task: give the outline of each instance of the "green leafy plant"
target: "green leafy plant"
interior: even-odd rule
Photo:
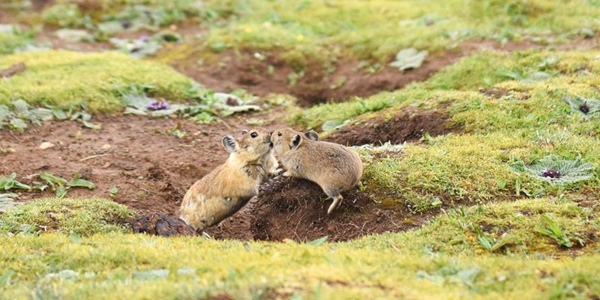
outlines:
[[[475,228],[476,233],[478,242],[483,248],[491,252],[496,251],[507,245],[514,243],[514,239],[511,235],[506,235],[499,239],[491,235],[484,232],[478,224]]]
[[[236,113],[261,110],[260,106],[251,104],[256,98],[245,94],[244,91],[235,91],[229,94],[225,93],[215,93],[205,89],[199,85],[195,85],[190,89],[189,94],[197,102],[190,104],[169,104],[165,101],[149,97],[145,94],[153,88],[149,86],[147,90],[141,90],[137,88],[130,88],[130,92],[123,92],[122,97],[122,102],[126,107],[125,113],[140,115],[149,115],[155,117],[162,117],[172,115],[178,115],[183,117],[190,118],[199,123],[207,124],[220,119],[218,117],[225,117]],[[235,95],[240,93],[241,96]]]
[[[572,240],[576,241],[580,246],[584,246],[584,242],[582,238],[576,236],[566,232],[565,230],[561,228],[548,216],[542,216],[543,225],[536,225],[535,230],[537,232],[547,236],[553,239],[557,242],[559,246],[563,246],[569,248],[573,247],[574,245]]]
[[[550,155],[529,166],[526,165],[521,161],[516,162],[514,166],[518,171],[527,172],[539,179],[557,185],[576,182],[589,179],[593,177],[594,166],[592,164],[584,162],[580,160],[567,160],[551,155]]]
[[[308,243],[310,244],[309,245],[317,246],[322,244],[326,242],[328,238],[328,236],[324,236],[320,238],[312,241]]]
[[[78,187],[84,187],[90,189],[95,189],[96,185],[91,182],[83,179],[78,178],[78,173],[76,172],[72,180],[68,181],[65,179],[51,174],[46,172],[44,172],[39,175],[40,179],[44,180],[47,184],[40,183],[36,183],[36,188],[43,190],[49,186],[55,191],[57,198],[62,198],[66,195],[69,188]]]
[[[0,190],[8,191],[9,190],[14,189],[31,190],[31,186],[21,183],[15,180],[17,176],[16,173],[12,172],[10,176],[5,178],[0,177]]]
[[[174,126],[174,127],[168,130],[167,133],[176,137],[179,139],[184,139],[189,136],[188,135],[186,131],[179,128],[179,126]]]
[[[59,120],[65,120],[69,119],[73,121],[81,121],[86,128],[94,129],[98,129],[99,125],[94,124],[90,121],[92,117],[91,114],[87,113],[88,106],[84,102],[72,103],[66,111],[57,107],[49,106],[46,108],[32,108],[28,103],[21,99],[19,99],[12,102],[13,110],[11,110],[7,105],[0,105],[0,129],[2,129],[4,125],[8,125],[12,129],[22,131],[29,127],[27,121],[33,124],[38,125],[45,121],[49,121],[54,119]]]
[[[31,235],[36,234],[36,230],[35,226],[13,222],[5,222],[1,220],[0,221],[0,233],[10,235],[20,234]]]
[[[110,197],[114,197],[116,196],[118,192],[118,188],[115,186],[114,186],[109,189],[109,193]]]
[[[578,96],[576,96],[573,98],[566,96],[562,98],[571,108],[573,112],[578,111],[586,117],[591,115],[596,112],[600,111],[600,101],[597,99],[588,99]]]
[[[162,44],[168,42],[177,42],[182,38],[178,35],[170,32],[160,32],[149,37],[147,36],[142,36],[137,39],[126,39],[112,38],[108,40],[119,49],[119,50],[136,58],[141,58],[153,55],[162,48]]]
[[[396,54],[395,60],[389,65],[396,68],[402,71],[419,68],[423,63],[426,57],[428,56],[429,52],[426,50],[419,51],[419,50],[412,48],[407,48],[409,49],[404,49],[400,51]]]
[[[20,195],[13,193],[0,193],[0,213],[4,212],[9,208],[15,206],[15,202],[13,201]]]

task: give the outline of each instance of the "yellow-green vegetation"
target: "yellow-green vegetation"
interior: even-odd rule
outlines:
[[[580,37],[589,37],[600,28],[596,18],[600,13],[600,5],[595,1],[512,0],[508,1],[491,0],[479,1],[417,1],[413,0],[395,1],[386,0],[368,1],[315,1],[311,0],[279,1],[250,0],[204,1],[200,6],[196,0],[59,0],[41,13],[41,18],[45,24],[62,27],[83,27],[92,28],[107,20],[126,20],[135,22],[147,14],[153,19],[141,22],[154,28],[192,19],[206,29],[206,39],[201,40],[204,46],[217,52],[227,49],[247,49],[279,52],[284,60],[302,65],[309,60],[335,61],[342,54],[351,54],[374,63],[386,62],[401,49],[411,47],[433,51],[455,47],[464,40],[481,38],[492,39],[502,42],[526,40],[548,44],[561,43]]]
[[[4,214],[0,215],[0,221],[5,224],[18,224],[35,225],[37,230],[58,232],[67,234],[72,233],[80,235],[92,235],[98,233],[104,233],[116,231],[123,232],[131,231],[129,223],[135,217],[135,212],[117,203],[96,198],[82,200],[50,198],[45,198],[23,204],[13,208]]]
[[[23,46],[27,44],[27,38],[23,36],[17,35],[10,33],[1,33],[0,31],[0,55],[11,53],[16,49]]]
[[[309,128],[318,128],[330,119],[358,126],[374,118],[384,122],[392,116],[409,111],[413,114],[434,109],[445,112],[451,117],[447,125],[458,129],[459,133],[426,139],[426,143],[407,145],[400,156],[395,155],[373,159],[363,152],[363,158],[370,163],[366,166],[363,188],[374,195],[384,206],[405,207],[415,213],[461,202],[480,203],[523,197],[559,196],[565,193],[572,195],[597,195],[599,188],[600,149],[596,134],[600,131],[599,114],[595,112],[585,113],[564,99],[575,99],[578,95],[587,99],[598,98],[599,73],[600,67],[599,52],[577,52],[529,51],[510,54],[486,52],[470,56],[444,69],[425,82],[414,84],[402,90],[339,104],[323,104],[296,114],[291,121]],[[595,171],[589,173],[590,180],[558,185],[545,181],[542,175],[524,171],[525,166],[554,155],[565,160],[580,160],[592,164]]]
[[[226,48],[282,51],[282,58],[292,61],[302,63],[309,59],[333,60],[341,53],[351,53],[363,59],[370,59],[382,62],[386,61],[401,49],[411,47],[433,51],[455,47],[461,40],[477,38],[518,41],[525,39],[552,41],[582,36],[581,31],[599,29],[595,18],[600,12],[600,5],[592,1],[555,1],[549,0],[515,1],[387,1],[383,0],[366,2],[360,1],[254,1],[220,1],[207,5],[206,11],[222,12],[224,7],[230,8],[234,16],[229,18],[227,22],[212,26],[208,36],[208,45],[217,51]]]
[[[565,199],[549,199],[545,198],[452,210],[420,229],[403,233],[368,236],[351,242],[311,244],[228,241],[214,241],[201,238],[165,238],[142,235],[123,234],[117,231],[85,237],[52,233],[38,235],[22,234],[0,239],[0,299],[54,298],[69,299],[145,299],[149,298],[174,299],[195,299],[226,294],[236,299],[292,298],[311,299],[347,299],[366,298],[389,299],[456,299],[466,297],[480,299],[562,299],[575,297],[588,298],[597,297],[600,291],[598,243],[589,243],[586,235],[600,225],[589,209],[583,209]],[[561,250],[553,239],[537,232],[537,227],[548,226],[544,218],[552,221],[563,235],[579,245],[577,239],[582,238],[587,246],[581,251]],[[589,254],[573,259],[553,259],[584,254]],[[496,246],[486,248],[483,239]]]
[[[134,59],[122,54],[110,52],[85,54],[67,51],[46,51],[42,52],[31,52],[0,56],[0,70],[19,62],[24,62],[27,68],[24,72],[14,75],[8,80],[0,80],[0,104],[9,104],[16,99],[22,99],[34,106],[50,105],[67,108],[74,102],[83,101],[89,105],[91,112],[113,112],[122,110],[121,97],[124,93],[129,93],[132,88],[143,89],[149,89],[148,94],[157,97],[163,97],[171,101],[180,101],[189,99],[190,89],[195,85],[192,80],[168,67],[154,62]]]
[[[41,199],[11,208],[0,217],[0,299],[51,298],[145,299],[150,298],[195,299],[226,294],[237,299],[293,298],[298,299],[461,299],[560,299],[600,297],[600,245],[598,241],[600,180],[599,113],[590,107],[600,96],[600,51],[541,51],[506,53],[490,51],[466,57],[427,80],[399,90],[339,104],[324,104],[297,113],[289,119],[296,126],[319,129],[327,120],[359,126],[373,120],[384,123],[399,113],[417,114],[433,110],[447,114],[452,133],[435,137],[425,135],[421,143],[402,145],[400,151],[358,149],[366,165],[360,188],[377,204],[409,218],[416,214],[438,214],[421,227],[410,231],[368,236],[348,242],[279,243],[207,240],[202,237],[166,238],[126,233],[135,213],[113,202],[100,199]],[[96,28],[101,21],[121,23],[135,19],[141,28],[163,26],[192,17],[203,26],[201,45],[185,44],[174,48],[158,61],[167,62],[197,53],[204,59],[207,49],[218,52],[228,49],[276,52],[297,67],[315,58],[329,64],[348,55],[371,62],[373,71],[402,48],[412,47],[432,51],[456,48],[464,39],[483,38],[502,42],[523,40],[554,44],[592,35],[600,29],[598,1],[509,0],[461,1],[310,1],[205,1],[201,7],[193,0],[59,0],[40,14],[44,22],[55,26]],[[94,112],[112,112],[122,110],[121,96],[136,90],[177,102],[193,96],[193,81],[157,62],[136,60],[117,53],[80,54],[64,50],[0,56],[0,70],[22,61],[28,69],[0,82],[0,105],[22,99],[35,106],[51,105],[66,108],[74,101],[86,101]],[[0,53],[8,53],[22,44],[11,35],[0,35]],[[551,176],[562,176],[560,185]],[[593,102],[580,102],[578,95]]]

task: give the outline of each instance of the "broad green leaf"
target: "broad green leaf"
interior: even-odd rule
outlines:
[[[67,193],[67,191],[65,187],[61,186],[56,190],[56,197],[59,198],[63,198]]]
[[[324,237],[314,240],[310,242],[309,241],[309,245],[317,246],[322,244],[327,241],[328,237],[329,236],[324,236]]]
[[[53,108],[52,111],[52,113],[56,119],[63,120],[67,119],[68,117],[67,115],[62,109],[58,108]]]
[[[67,180],[53,175],[46,172],[44,172],[39,175],[39,177],[43,180],[44,180],[49,183],[53,188],[55,184],[61,186],[67,184]]]
[[[413,48],[409,48],[399,51],[396,55],[396,59],[389,65],[396,68],[402,71],[412,69],[419,68],[422,64],[425,58],[428,56],[429,52],[426,50],[419,51]]]
[[[9,285],[12,277],[15,273],[16,272],[10,269],[8,270],[6,270],[0,277],[0,287],[5,287]]]
[[[82,179],[77,178],[72,180],[66,184],[70,187],[85,187],[89,189],[95,189],[95,184],[89,181]]]

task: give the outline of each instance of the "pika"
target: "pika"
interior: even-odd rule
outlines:
[[[222,137],[222,143],[224,147],[230,154],[226,162],[216,168],[192,185],[185,195],[179,211],[181,219],[187,224],[193,227],[196,231],[200,232],[206,228],[215,225],[234,214],[240,209],[254,196],[258,194],[260,184],[270,175],[278,172],[278,163],[272,152],[273,146],[271,139],[271,133],[264,129],[258,128],[249,132],[244,130],[241,137],[237,140],[231,136]]]
[[[329,207],[327,213],[329,214],[340,205],[343,198],[340,193],[351,189],[360,181],[363,171],[362,161],[356,152],[339,144],[320,141],[316,132],[311,131],[304,134],[287,128],[274,131],[271,138],[273,142],[275,155],[279,158],[282,165],[286,170],[282,175],[308,179],[318,184],[328,196],[332,198],[333,202]]]

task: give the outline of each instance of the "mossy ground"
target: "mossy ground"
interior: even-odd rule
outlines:
[[[600,225],[590,209],[582,209],[569,200],[541,198],[452,210],[420,229],[404,233],[375,235],[344,243],[303,244],[230,241],[212,241],[201,238],[165,238],[142,235],[124,234],[118,229],[85,237],[52,233],[38,235],[22,234],[0,239],[1,253],[0,268],[5,276],[0,287],[2,299],[48,298],[142,299],[152,297],[188,299],[226,294],[236,298],[261,298],[290,297],[317,299],[375,297],[385,299],[407,298],[430,299],[440,298],[453,299],[466,296],[481,299],[595,297],[600,289],[598,278],[598,243],[585,237]],[[560,249],[553,240],[535,232],[534,227],[541,224],[540,216],[548,216],[571,235],[583,237],[587,246],[581,250]],[[477,241],[476,225],[484,228],[486,237],[493,241],[510,236],[510,242],[494,251],[485,250]],[[96,207],[84,206],[81,210],[91,213],[96,211]],[[74,205],[77,201],[63,200],[62,204]]]
[[[124,107],[121,102],[121,95],[147,89],[149,94],[156,97],[162,97],[172,101],[183,101],[189,99],[193,81],[168,67],[154,62],[138,60],[122,54],[110,52],[85,54],[63,50],[55,51],[31,52],[0,56],[0,69],[7,68],[13,64],[24,61],[27,70],[13,76],[8,80],[0,81],[0,104],[10,105],[11,101],[22,99],[35,106],[49,105],[67,108],[75,102],[83,101],[89,105],[91,112],[120,112]]]
[[[206,240],[202,238],[163,238],[123,233],[133,213],[107,200],[72,200],[44,199],[11,209],[0,217],[0,299],[37,298],[197,298],[226,294],[236,298],[391,298],[431,299],[468,297],[485,299],[592,298],[600,297],[598,228],[600,224],[598,209],[600,153],[598,113],[587,115],[565,103],[562,97],[598,98],[600,51],[545,51],[511,53],[484,52],[463,59],[427,80],[400,90],[340,104],[323,104],[297,113],[289,119],[296,126],[319,129],[329,119],[350,124],[408,109],[444,109],[450,114],[449,124],[463,131],[436,137],[424,137],[422,143],[404,145],[401,155],[372,154],[360,149],[366,170],[361,189],[373,195],[373,200],[409,213],[438,212],[439,216],[420,228],[406,232],[371,236],[343,243],[304,244]],[[567,40],[581,35],[583,29],[597,30],[600,5],[593,1],[453,1],[435,2],[413,1],[332,2],[301,1],[286,3],[257,1],[210,2],[202,10],[202,20],[210,20],[204,46],[218,52],[227,49],[278,50],[284,59],[300,64],[316,54],[326,60],[349,54],[382,63],[403,47],[436,50],[451,48],[464,39],[479,37],[501,40]],[[21,98],[36,106],[49,105],[68,107],[68,102],[85,100],[95,112],[120,111],[120,93],[132,87],[151,85],[151,95],[176,100],[188,99],[191,80],[158,63],[136,60],[115,53],[81,54],[65,51],[0,55],[0,70],[22,60],[28,69],[0,83],[0,105]],[[550,155],[592,163],[591,179],[562,185],[553,185],[531,174],[519,171],[515,166],[534,163]],[[27,224],[49,229],[50,233],[19,232],[13,224]],[[123,2],[103,1],[105,12],[119,11]],[[6,53],[22,44],[11,37],[0,37],[8,40]],[[540,232],[554,226],[553,237]],[[45,21],[52,25],[51,14],[46,12]],[[559,244],[571,241],[571,249]]]

